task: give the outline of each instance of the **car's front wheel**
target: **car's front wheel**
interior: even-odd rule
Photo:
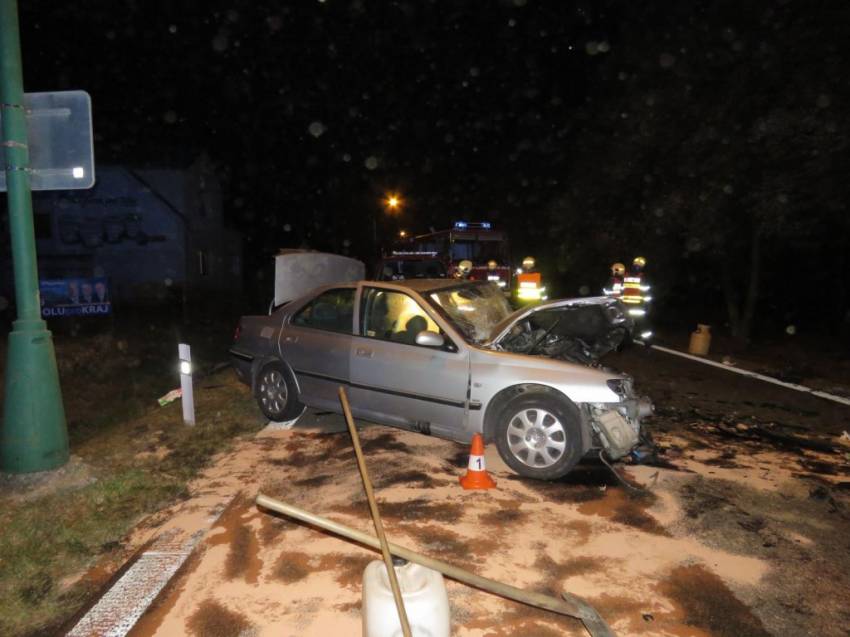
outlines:
[[[536,479],[551,480],[564,476],[578,463],[582,455],[580,416],[576,407],[567,401],[543,392],[525,392],[517,395],[508,401],[499,414],[495,429],[497,448],[503,460],[518,474]]]
[[[255,397],[260,408],[264,415],[272,421],[281,422],[294,419],[304,411],[304,406],[298,399],[296,386],[288,371],[281,363],[275,362],[265,365],[260,371],[255,386]]]

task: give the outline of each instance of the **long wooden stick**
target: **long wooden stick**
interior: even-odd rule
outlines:
[[[377,535],[399,617],[404,637],[411,637],[411,631],[392,559],[375,498],[371,482],[362,452],[358,434],[353,421],[347,396],[344,388],[340,386],[338,391],[345,418],[352,440],[359,468],[363,482]]]
[[[389,548],[392,554],[440,572],[452,579],[485,591],[535,607],[575,618],[581,621],[592,637],[616,637],[612,631],[594,608],[580,597],[564,592],[561,599],[532,591],[527,591],[505,583],[486,578],[443,561],[435,559],[393,543],[388,543]],[[285,515],[374,549],[380,549],[380,543],[374,536],[309,512],[290,504],[259,494],[256,499],[256,503],[259,507]]]

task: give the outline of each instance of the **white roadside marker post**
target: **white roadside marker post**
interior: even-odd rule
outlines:
[[[191,426],[195,425],[195,416],[193,390],[190,345],[182,343],[178,345],[178,354],[180,361],[180,374],[182,398],[183,418],[185,423]]]

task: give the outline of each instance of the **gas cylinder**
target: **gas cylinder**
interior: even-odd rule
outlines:
[[[688,351],[692,354],[703,356],[707,355],[709,351],[711,339],[710,326],[703,324],[698,324],[697,329],[691,333]]]
[[[394,557],[393,561],[411,631],[413,637],[450,637],[450,619],[448,598],[442,574],[418,564]],[[363,637],[401,637],[402,631],[385,564],[381,561],[372,561],[367,565],[363,575],[362,606]]]

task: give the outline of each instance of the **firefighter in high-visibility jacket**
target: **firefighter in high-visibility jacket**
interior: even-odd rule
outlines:
[[[623,290],[620,300],[626,305],[628,314],[635,321],[635,335],[647,344],[652,335],[647,318],[649,304],[652,299],[650,286],[645,275],[646,258],[639,256],[633,260],[631,270],[623,277]]]
[[[537,303],[548,299],[546,287],[542,283],[541,274],[536,268],[536,261],[533,257],[529,256],[523,259],[522,264],[522,268],[517,271],[516,278],[516,287],[515,291],[516,301],[519,305]]]
[[[615,298],[621,298],[623,290],[623,285],[626,268],[623,263],[618,262],[611,265],[611,276],[607,284],[603,289],[604,295]]]

